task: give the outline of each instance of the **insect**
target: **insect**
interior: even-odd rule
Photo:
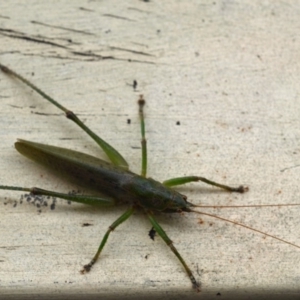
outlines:
[[[151,178],[147,178],[147,145],[145,135],[145,123],[143,110],[145,103],[143,96],[138,99],[140,122],[142,158],[141,175],[131,172],[127,162],[120,153],[91,130],[71,111],[64,107],[29,81],[17,73],[5,66],[0,64],[0,69],[6,74],[18,79],[35,91],[48,101],[64,112],[67,118],[71,120],[83,130],[100,146],[107,156],[110,162],[79,152],[63,148],[33,142],[19,139],[15,144],[15,148],[23,155],[56,171],[65,176],[70,176],[99,191],[101,196],[60,193],[35,187],[32,188],[0,185],[0,189],[5,190],[22,191],[29,192],[33,195],[53,196],[67,200],[90,205],[101,206],[113,206],[119,204],[127,204],[128,208],[117,220],[110,225],[103,238],[96,253],[89,263],[83,266],[81,273],[89,272],[98,259],[104,247],[111,232],[130,217],[136,211],[141,209],[148,218],[152,227],[149,237],[154,238],[155,232],[160,236],[179,260],[196,291],[200,292],[200,284],[196,279],[191,270],[166,233],[154,217],[154,212],[172,213],[191,212],[211,216],[255,231],[300,248],[300,247],[279,238],[239,223],[213,215],[195,210],[194,208],[201,207],[187,201],[187,197],[173,189],[172,187],[199,181],[231,192],[244,193],[249,189],[245,186],[232,187],[215,182],[199,176],[187,176],[168,179],[161,183]]]

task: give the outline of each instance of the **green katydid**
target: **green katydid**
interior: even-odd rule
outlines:
[[[138,101],[140,118],[142,158],[141,176],[129,171],[128,164],[119,152],[88,128],[72,111],[68,110],[30,82],[4,65],[0,64],[0,68],[3,72],[20,80],[65,113],[66,117],[83,129],[104,151],[111,163],[89,155],[68,149],[22,140],[18,140],[15,144],[16,149],[23,155],[59,172],[77,178],[88,186],[99,190],[102,196],[67,194],[46,190],[35,187],[31,188],[0,185],[0,189],[29,192],[33,195],[40,195],[51,196],[89,205],[110,206],[125,203],[130,206],[117,220],[110,225],[102,240],[96,253],[90,262],[83,267],[82,273],[89,272],[91,268],[98,259],[111,232],[130,217],[135,210],[141,210],[146,214],[153,228],[169,247],[179,260],[191,281],[193,288],[200,292],[200,284],[195,278],[191,270],[177,250],[168,236],[156,220],[153,213],[158,211],[168,213],[192,212],[220,219],[255,231],[299,248],[300,247],[287,241],[261,231],[233,221],[210,214],[194,210],[195,207],[201,207],[187,201],[187,197],[173,189],[173,187],[191,182],[201,181],[207,184],[232,192],[244,193],[249,189],[243,186],[232,187],[214,182],[203,177],[191,176],[172,178],[161,183],[146,177],[147,169],[147,145],[145,135],[145,125],[143,109],[145,102],[142,95]]]

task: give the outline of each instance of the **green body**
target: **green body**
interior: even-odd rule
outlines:
[[[114,200],[114,203],[127,203],[131,204],[155,211],[176,212],[185,211],[189,205],[186,200],[185,196],[155,180],[141,176],[98,158],[76,151],[58,147],[41,144],[23,140],[19,140],[15,144],[16,149],[23,155],[48,167],[64,177],[72,177],[82,184],[96,190]],[[99,205],[102,204],[100,199]],[[94,202],[93,205],[98,205]]]

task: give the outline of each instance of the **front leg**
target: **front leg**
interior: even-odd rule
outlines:
[[[230,192],[234,192],[243,193],[248,191],[248,187],[246,186],[232,187],[214,182],[203,177],[195,176],[184,176],[186,177],[182,177],[172,178],[167,180],[163,182],[163,185],[169,187],[185,184],[190,182],[194,182],[201,181],[207,184],[218,187],[222,189],[226,190]]]

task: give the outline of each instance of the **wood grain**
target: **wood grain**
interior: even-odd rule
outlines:
[[[187,1],[53,1],[7,1],[0,6],[0,62],[17,71],[76,113],[96,132],[120,151],[129,162],[133,171],[140,172],[140,137],[137,101],[140,94],[146,98],[146,128],[149,152],[149,176],[159,180],[184,175],[200,175],[231,185],[246,184],[251,189],[244,195],[227,194],[197,183],[180,189],[195,203],[218,205],[239,204],[300,203],[299,178],[300,153],[299,48],[300,5],[296,2],[226,1],[205,2],[193,0]],[[188,297],[215,298],[219,292],[223,299],[277,297],[284,295],[290,299],[299,295],[299,249],[218,220],[198,215],[158,215],[159,221],[202,284],[202,294],[196,294],[179,262],[158,237],[154,242],[147,236],[151,226],[142,214],[136,214],[111,235],[100,260],[89,274],[82,276],[79,271],[93,256],[107,227],[124,211],[125,207],[103,210],[57,201],[54,211],[47,207],[39,208],[24,201],[20,204],[20,194],[1,190],[0,263],[0,297],[28,296],[36,300],[40,295],[75,299],[85,295],[109,298],[160,297],[166,299]],[[7,185],[34,186],[66,192],[78,188],[23,157],[14,150],[13,143],[19,138],[66,147],[103,157],[96,145],[57,110],[25,86],[0,73],[0,153],[0,182]],[[300,207],[220,209],[207,211],[241,222],[299,245]],[[135,79],[138,87],[132,88]]]

